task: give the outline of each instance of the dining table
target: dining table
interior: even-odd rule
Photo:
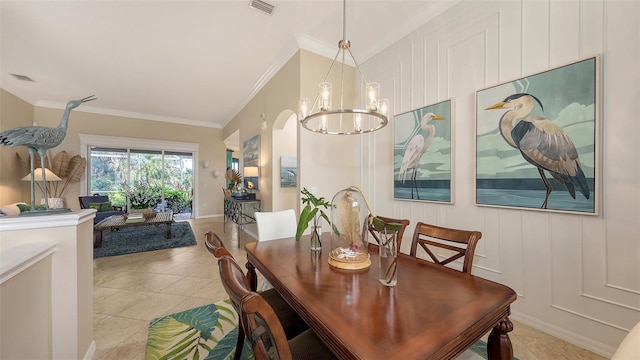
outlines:
[[[358,270],[344,270],[335,268],[327,262],[331,244],[330,233],[323,233],[321,251],[311,251],[309,235],[304,235],[298,242],[294,237],[246,244],[248,279],[254,292],[258,283],[257,269],[339,359],[455,359],[490,331],[487,343],[488,359],[513,360],[513,352],[508,333],[514,329],[509,317],[511,305],[517,298],[516,293],[509,287],[492,281],[401,253],[397,257],[397,286],[390,287],[379,283],[379,264],[377,246],[369,244],[370,268]]]

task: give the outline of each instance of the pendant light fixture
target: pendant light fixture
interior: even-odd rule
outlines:
[[[308,98],[299,99],[299,108],[298,119],[304,128],[321,134],[340,135],[348,135],[368,133],[381,129],[388,124],[389,106],[389,99],[379,99],[380,87],[378,83],[368,82],[359,67],[350,49],[351,42],[346,39],[346,0],[343,0],[343,37],[338,44],[339,48],[324,79],[319,85],[319,92],[312,104]],[[345,60],[347,53],[352,59],[356,69],[362,78],[366,91],[366,109],[349,109],[344,107],[344,84]],[[339,108],[332,109],[333,85],[327,81],[337,59],[340,54],[342,55],[339,95]]]

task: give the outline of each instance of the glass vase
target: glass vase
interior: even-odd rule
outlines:
[[[379,237],[380,241],[379,248],[379,263],[380,267],[379,272],[379,281],[386,286],[395,286],[397,283],[397,232],[393,232],[379,231]]]
[[[313,251],[321,251],[322,247],[321,241],[322,233],[322,226],[318,225],[312,225],[311,228],[311,235],[310,239],[311,243],[310,248]]]

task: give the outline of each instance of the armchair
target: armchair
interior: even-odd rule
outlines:
[[[110,202],[109,197],[104,195],[95,194],[91,196],[79,196],[80,209],[88,209],[92,208],[91,203],[97,204],[102,203],[102,204]],[[107,218],[113,215],[122,215],[125,213],[122,211],[117,209],[121,207],[116,207],[109,205],[109,210],[103,210],[99,209],[94,219],[94,225]]]

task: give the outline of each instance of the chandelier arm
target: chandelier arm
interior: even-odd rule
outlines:
[[[339,49],[334,57],[332,62],[325,76],[323,81],[326,82],[328,79],[334,65],[337,60],[338,56],[339,56],[342,49]]]
[[[358,72],[361,76],[365,84],[366,87],[367,85],[368,87],[369,83],[366,79],[365,75],[364,74],[361,70],[357,62],[350,49],[349,47],[348,49],[349,53],[353,61]]]

